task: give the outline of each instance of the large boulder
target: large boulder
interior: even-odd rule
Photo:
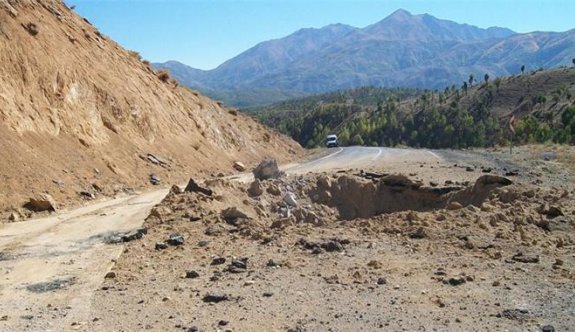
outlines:
[[[278,178],[282,176],[283,172],[280,171],[276,160],[271,159],[265,160],[260,163],[253,171],[254,176],[256,179],[263,180]]]
[[[24,206],[30,210],[38,212],[47,211],[57,211],[57,206],[55,201],[50,194],[43,193],[30,198],[30,201]]]

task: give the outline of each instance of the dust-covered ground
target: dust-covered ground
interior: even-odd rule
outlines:
[[[148,330],[167,331],[355,331],[359,330],[412,331],[569,331],[575,326],[574,259],[574,190],[569,158],[572,149],[538,148],[519,148],[511,158],[503,150],[460,153],[456,165],[445,152],[443,161],[399,165],[388,167],[286,176],[247,184],[221,179],[208,180],[199,184],[214,193],[180,192],[176,188],[154,209],[144,224],[148,234],[129,243],[93,299],[92,317],[87,321],[75,322],[70,328],[85,330],[120,331]]]

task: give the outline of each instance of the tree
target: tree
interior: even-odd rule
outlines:
[[[468,87],[468,83],[467,82],[463,82],[463,89],[465,94],[467,94]]]
[[[572,62],[574,65],[575,67],[575,57],[574,59],[573,57]]]
[[[496,88],[498,92],[501,84],[501,78],[496,78],[494,82],[495,82]]]
[[[474,76],[475,75],[471,74],[469,75],[469,79],[468,81],[470,86],[473,86]]]
[[[486,73],[484,76],[485,83],[487,84],[489,80],[490,76],[489,78],[489,74]]]
[[[525,69],[525,65],[522,65],[521,68],[521,73],[523,74]]]

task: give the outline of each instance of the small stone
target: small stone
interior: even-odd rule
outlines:
[[[500,281],[494,281],[492,284],[493,287],[497,287],[500,286],[501,282],[500,284]]]
[[[325,251],[330,252],[338,251],[339,252],[344,250],[344,248],[342,244],[338,241],[328,241],[328,242],[321,244],[321,249],[322,247]]]
[[[273,295],[273,293],[271,292],[264,292],[263,295],[263,297],[272,297]]]
[[[248,195],[252,197],[256,197],[262,195],[263,193],[263,187],[261,181],[256,179],[256,180],[251,183],[249,188],[247,189]]]
[[[466,281],[467,280],[463,277],[452,277],[447,280],[447,283],[452,286],[457,286],[465,283]]]
[[[225,263],[226,259],[222,257],[216,257],[212,259],[211,265],[220,265]]]
[[[106,280],[107,279],[111,279],[116,278],[117,275],[116,274],[114,271],[111,271],[109,272],[105,275]]]
[[[216,303],[224,301],[229,300],[229,299],[228,295],[223,293],[217,292],[209,292],[202,298],[203,302],[210,303]]]
[[[383,277],[379,277],[377,281],[378,286],[379,285],[383,285],[387,284],[387,280]]]
[[[462,208],[463,207],[461,203],[454,201],[450,202],[449,202],[446,208],[448,209],[446,210],[458,210]]]
[[[184,237],[177,233],[174,233],[170,235],[168,241],[167,239],[167,243],[173,246],[183,245],[184,243]]]
[[[200,276],[199,273],[193,270],[189,271],[186,271],[186,276],[184,277],[191,279],[198,278]]]
[[[199,247],[206,247],[209,243],[209,241],[201,240],[203,241],[199,241],[198,244]]]
[[[166,243],[162,242],[156,242],[155,247],[156,250],[163,250],[168,248],[168,245]]]
[[[275,262],[275,261],[271,259],[266,263],[267,267],[280,267],[281,265],[281,263]]]
[[[18,213],[17,212],[13,212],[9,214],[8,220],[12,222],[16,222],[20,221],[20,217]]]
[[[518,253],[512,257],[512,260],[515,261],[523,263],[539,263],[539,256],[537,255],[525,255],[522,253]]]
[[[544,332],[555,332],[555,330],[554,326],[550,325],[546,325],[541,328],[541,331]]]
[[[246,167],[242,162],[236,161],[233,165],[234,169],[235,169],[240,172],[242,172],[246,171]]]

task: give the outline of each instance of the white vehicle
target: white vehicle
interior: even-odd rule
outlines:
[[[336,134],[335,136],[333,133],[332,135],[328,135],[326,139],[326,145],[328,148],[333,147],[338,147],[339,145]]]

